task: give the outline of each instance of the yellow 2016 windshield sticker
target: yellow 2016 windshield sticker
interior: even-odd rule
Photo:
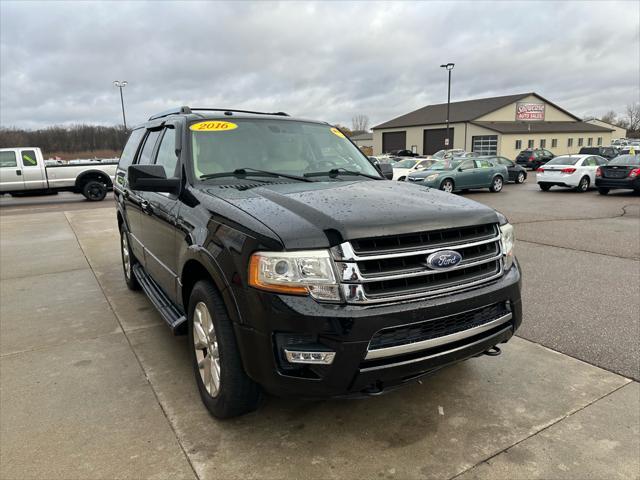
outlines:
[[[190,130],[195,131],[212,132],[227,131],[237,129],[238,125],[234,123],[225,121],[203,121],[190,126]]]
[[[337,136],[342,138],[346,138],[344,134],[338,129],[334,127],[332,129],[331,127],[331,132]]]

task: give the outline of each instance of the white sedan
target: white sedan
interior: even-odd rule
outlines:
[[[537,169],[537,182],[541,190],[547,191],[553,186],[560,186],[572,188],[579,192],[586,192],[591,186],[595,186],[595,176],[597,168],[602,165],[606,165],[608,161],[604,158],[596,155],[566,155],[556,157]]]
[[[404,181],[409,174],[418,171],[423,170],[429,167],[437,161],[434,159],[430,159],[410,158],[408,159],[402,160],[394,164],[393,165],[393,180]]]

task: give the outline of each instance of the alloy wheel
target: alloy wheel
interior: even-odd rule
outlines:
[[[494,179],[493,186],[494,190],[497,192],[501,190],[503,185],[503,182],[501,178],[498,177]]]
[[[131,279],[131,260],[128,242],[126,231],[122,231],[122,236],[121,234],[122,239],[121,243],[123,264],[125,275],[127,279]]]
[[[585,176],[580,182],[579,186],[580,190],[584,192],[588,190],[589,182],[587,178]]]
[[[522,173],[521,171],[518,175],[517,179],[517,183],[524,183],[525,179],[523,171]]]
[[[220,360],[217,338],[211,315],[208,308],[204,302],[198,302],[195,307],[193,315],[193,339],[196,358],[197,363],[201,380],[207,391],[210,396],[216,397],[220,390],[221,379]]]
[[[442,185],[441,189],[445,192],[448,193],[452,193],[453,191],[453,186],[452,182],[448,181],[445,181]]]

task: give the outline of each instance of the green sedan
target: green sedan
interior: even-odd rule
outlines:
[[[506,166],[495,164],[487,159],[452,158],[454,159],[444,160],[435,163],[429,169],[418,172],[412,173],[405,180],[412,183],[442,190],[449,193],[463,190],[483,188],[488,188],[492,192],[501,192],[504,182],[508,180],[508,172]]]

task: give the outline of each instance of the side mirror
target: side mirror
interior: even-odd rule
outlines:
[[[128,175],[129,187],[133,190],[159,192],[178,193],[180,185],[180,178],[167,178],[163,165],[132,165],[128,167]]]
[[[378,169],[382,175],[385,179],[389,180],[393,179],[393,166],[389,163],[379,163],[378,165]]]

